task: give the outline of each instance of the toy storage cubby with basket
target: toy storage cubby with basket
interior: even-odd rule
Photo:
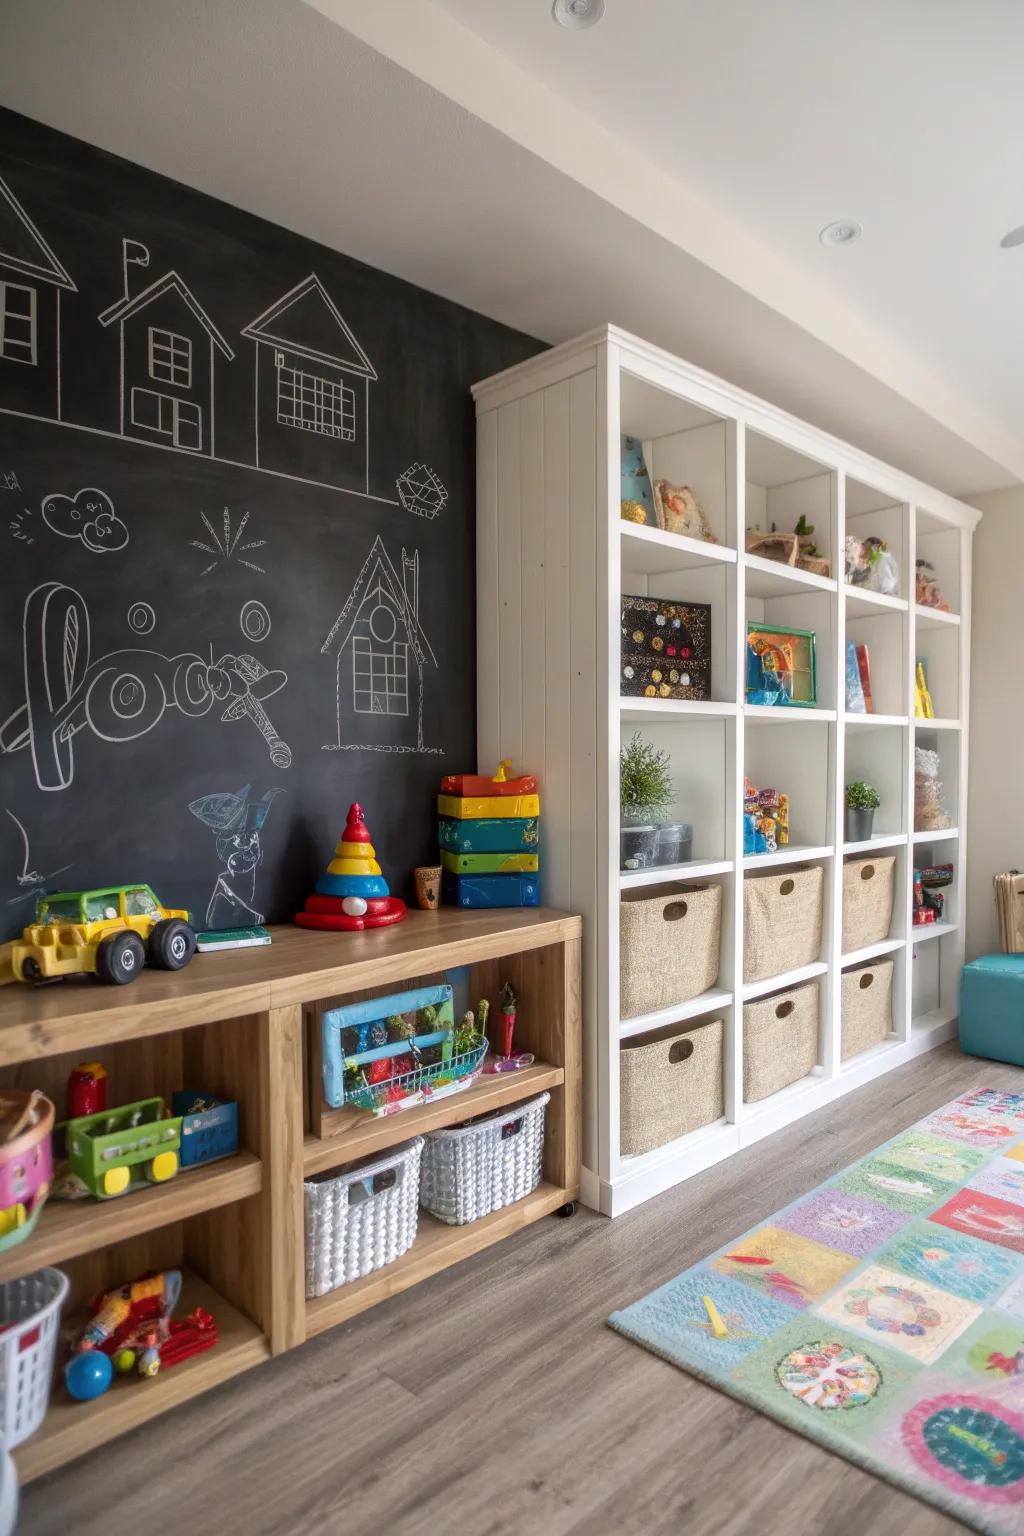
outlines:
[[[58,1363],[93,1297],[149,1271],[181,1270],[182,1290],[176,1318],[201,1308],[217,1323],[217,1344],[144,1380],[117,1375],[106,1394],[87,1404],[70,1399],[59,1370],[41,1426],[13,1450],[21,1481],[32,1479],[248,1369],[573,1202],[580,1192],[580,918],[537,907],[515,911],[411,913],[402,925],[350,936],[274,927],[270,946],[198,958],[181,972],[146,972],[130,990],[64,982],[41,990],[15,984],[0,990],[0,1083],[9,1090],[40,1091],[61,1110],[71,1069],[86,1060],[106,1068],[111,1106],[160,1097],[168,1106],[185,1084],[189,1106],[200,1100],[190,1135],[204,1159],[157,1183],[142,1183],[116,1198],[45,1202],[34,1228],[17,1245],[0,1246],[0,1311],[15,1324],[26,1287],[63,1286]],[[324,1101],[322,1019],[330,1010],[414,988],[441,991],[454,970],[467,976],[469,997],[491,999],[493,1022],[500,985],[509,980],[518,998],[515,1046],[536,1058],[525,1070],[472,1077],[461,1089],[382,1116],[353,1100],[334,1110]],[[418,1162],[431,1134],[496,1113],[503,1150],[515,1139],[504,1127],[528,1119],[531,1129],[515,1167],[491,1153],[477,1161],[495,1175],[487,1191],[471,1181],[473,1154],[460,1158],[456,1180],[440,1179],[439,1218],[421,1207]],[[451,1192],[463,1203],[462,1225],[449,1225]]]
[[[486,762],[508,752],[535,766],[543,784],[548,831],[545,896],[584,914],[585,1085],[583,1198],[614,1216],[949,1038],[954,1034],[964,941],[956,891],[963,890],[969,659],[971,539],[979,512],[617,327],[604,326],[477,385],[478,756]],[[711,641],[709,677],[683,694],[658,685],[636,697],[623,652],[623,613],[628,598],[707,606]],[[691,857],[666,867],[621,868],[618,756],[636,733],[671,761],[665,820],[693,826]],[[747,625],[814,632],[814,689],[793,706],[747,698]],[[622,516],[622,437],[639,442],[650,479],[687,487],[705,515],[679,531]],[[685,893],[713,886],[721,893],[717,970],[673,951],[664,915]],[[789,796],[788,840],[765,852],[744,852],[744,783]],[[696,1112],[684,1100],[694,1058],[678,1047],[688,1030],[720,1028],[722,1098]],[[914,822],[914,742],[938,754],[950,826],[925,833]],[[956,865],[944,923],[912,927],[914,871],[923,861]],[[881,798],[869,839],[845,839],[844,787],[857,778],[877,788]],[[870,708],[846,685],[849,647],[868,664]],[[788,546],[806,564],[766,556],[772,531],[798,533],[812,548]],[[873,981],[844,1009],[852,969],[883,963],[888,982]],[[933,718],[914,715],[919,660],[932,690]],[[927,561],[935,583],[917,588],[918,561]],[[641,929],[650,943],[646,966],[635,958]],[[888,989],[890,1012],[874,1005]]]

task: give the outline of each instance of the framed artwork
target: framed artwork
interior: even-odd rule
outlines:
[[[815,632],[749,622],[747,632],[746,699],[749,704],[797,707],[815,707],[817,703],[815,653]]]
[[[623,595],[621,613],[621,648],[620,695],[682,700],[704,700],[710,697],[711,659],[711,605],[679,602],[664,599]]]

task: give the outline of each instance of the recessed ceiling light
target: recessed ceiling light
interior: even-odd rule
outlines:
[[[860,238],[862,234],[862,227],[858,222],[851,220],[839,220],[826,225],[819,233],[819,239],[822,244],[828,246],[837,246],[851,244]]]
[[[581,30],[594,26],[601,20],[605,12],[605,0],[554,0],[551,13],[554,20],[560,25],[568,29]]]
[[[1023,224],[1011,230],[1004,236],[1000,242],[1001,248],[1012,248],[1020,245],[1024,245],[1024,224]]]

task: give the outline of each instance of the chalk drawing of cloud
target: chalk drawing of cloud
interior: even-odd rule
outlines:
[[[83,488],[72,497],[56,493],[44,497],[41,508],[43,519],[51,530],[62,537],[79,539],[87,549],[94,553],[114,552],[125,547],[129,541],[129,531],[126,525],[117,515],[110,499],[105,492],[95,488]]]

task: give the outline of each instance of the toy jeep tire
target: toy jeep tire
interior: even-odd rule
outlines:
[[[147,943],[147,957],[150,965],[156,968],[170,970],[179,970],[185,967],[193,957],[196,947],[195,933],[191,926],[180,919],[170,919],[159,922],[153,929]]]
[[[145,961],[145,949],[139,936],[133,932],[122,932],[103,940],[99,945],[96,956],[96,971],[101,981],[121,985],[133,981],[143,968]]]
[[[38,961],[30,956],[23,960],[21,969],[22,979],[28,982],[33,983],[42,980],[42,971]]]

